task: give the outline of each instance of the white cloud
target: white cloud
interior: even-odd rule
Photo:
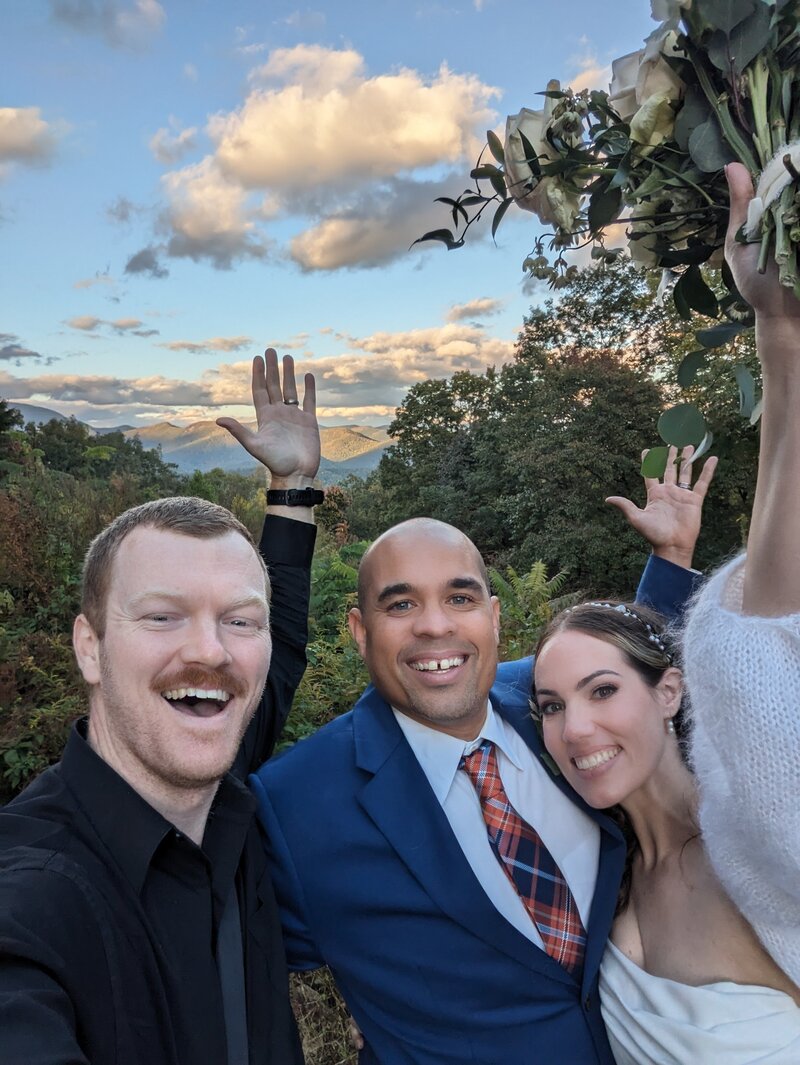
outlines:
[[[173,351],[186,351],[194,353],[201,353],[215,351],[223,351],[228,352],[237,351],[252,346],[252,337],[241,335],[230,337],[215,337],[200,341],[180,340],[161,343],[157,346]]]
[[[503,300],[487,297],[473,299],[466,303],[451,306],[447,314],[447,321],[452,322],[458,322],[463,320],[485,318],[499,313],[503,306]]]
[[[431,181],[431,169],[452,166],[456,181],[480,149],[480,132],[496,119],[489,105],[499,92],[470,74],[455,74],[444,66],[431,78],[408,68],[371,76],[359,52],[306,44],[275,50],[251,76],[251,89],[239,109],[210,116],[206,128],[215,150],[199,162],[167,173],[161,181],[167,204],[159,217],[167,256],[210,260],[217,268],[229,268],[240,258],[265,258],[270,245],[263,227],[273,219],[301,218],[305,227],[294,239],[288,254],[304,269],[336,269],[343,266],[375,266],[404,254],[415,236],[439,222],[442,213],[430,201],[452,186]],[[183,135],[161,129],[153,146],[163,156],[184,146]],[[243,43],[251,29],[239,26],[237,36]]]
[[[433,378],[446,378],[461,370],[483,372],[487,366],[500,365],[512,359],[514,342],[486,336],[486,331],[473,325],[451,323],[441,326],[397,332],[379,332],[367,337],[342,337],[350,350],[342,354],[297,360],[296,370],[299,380],[306,371],[316,374],[319,406],[331,416],[341,416],[352,410],[353,421],[368,415],[378,417],[396,409],[412,385]],[[16,400],[33,399],[65,403],[82,403],[98,409],[103,418],[105,408],[123,409],[120,404],[138,405],[173,413],[183,407],[205,411],[208,418],[220,413],[220,408],[250,406],[250,360],[221,365],[203,371],[198,381],[184,381],[157,375],[128,379],[110,375],[47,374],[28,378],[15,378],[0,372],[0,393]],[[201,344],[212,346],[224,339],[235,350],[234,342],[250,338],[216,338]]]
[[[196,147],[195,137],[197,132],[196,126],[180,130],[174,119],[170,119],[170,127],[160,128],[149,141],[149,147],[157,161],[166,166],[172,166],[179,162]]]
[[[166,18],[165,10],[157,0],[135,0],[127,4],[114,0],[50,0],[52,18],[78,31],[102,37],[111,47],[138,48],[145,46],[156,32],[160,30]]]
[[[75,329],[86,331],[92,331],[102,324],[102,320],[96,317],[87,315],[73,317],[64,323]]]
[[[434,79],[425,80],[418,72],[407,69],[372,77],[365,75],[363,57],[353,50],[333,51],[313,44],[275,51],[256,73],[259,80],[274,83],[274,87],[253,89],[240,110],[210,119],[208,132],[216,144],[216,159],[222,172],[245,187],[282,189],[292,193],[303,189],[354,181],[360,184],[428,166],[461,160],[475,149],[475,129],[493,117],[487,106],[497,92],[474,76],[454,74],[443,66]]]
[[[433,228],[442,228],[442,207],[434,202],[437,196],[452,192],[453,182],[458,179],[455,174],[439,183],[394,179],[362,194],[355,206],[330,215],[293,238],[290,244],[290,256],[304,271],[331,270],[346,267],[379,267],[406,253],[415,237]]]
[[[183,74],[186,79],[192,82],[197,82],[199,78],[199,73],[197,67],[192,63],[186,62],[183,67]]]
[[[225,180],[210,156],[198,163],[163,176],[162,185],[167,195],[168,205],[162,217],[162,223],[171,233],[167,246],[168,254],[174,257],[186,257],[198,260],[208,258],[220,269],[230,268],[234,260],[247,257],[263,258],[267,252],[266,240],[249,217],[245,190]]]
[[[49,162],[55,150],[56,138],[53,127],[44,120],[38,107],[0,107],[0,163],[15,162],[31,165],[41,165]]]

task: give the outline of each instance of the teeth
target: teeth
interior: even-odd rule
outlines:
[[[206,699],[224,703],[228,701],[231,697],[230,693],[221,689],[214,690],[210,690],[194,688],[180,688],[161,692],[162,697],[169,700],[180,700],[189,697],[194,697],[200,699]]]
[[[613,759],[619,752],[621,748],[614,747],[580,758],[576,757],[573,761],[579,770],[587,770],[595,768]]]
[[[419,671],[444,671],[461,665],[465,660],[464,656],[436,660],[422,661],[412,663],[412,668]]]

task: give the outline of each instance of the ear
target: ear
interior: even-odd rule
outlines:
[[[679,709],[683,692],[683,677],[681,671],[675,667],[669,667],[664,673],[658,683],[657,688],[663,706],[666,712],[665,717],[673,717]]]
[[[349,630],[352,637],[357,646],[360,655],[363,659],[366,654],[367,637],[366,628],[363,621],[362,613],[358,607],[354,607],[348,612],[347,621]]]
[[[500,623],[501,605],[498,596],[491,596],[491,602],[493,614],[493,623],[495,639],[495,645],[499,644],[500,636]]]
[[[99,656],[100,640],[85,615],[81,614],[75,620],[73,627],[72,642],[78,666],[87,684],[97,686],[100,682],[100,669]]]

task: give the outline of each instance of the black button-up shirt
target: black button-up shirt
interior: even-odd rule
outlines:
[[[87,745],[83,723],[71,734],[60,763],[48,770],[0,813],[0,1062],[4,1065],[227,1065],[229,1046],[246,1054],[251,1065],[292,1065],[303,1062],[288,999],[288,983],[279,920],[259,834],[253,818],[254,801],[242,783],[229,774],[220,784],[200,848],[160,815]],[[271,744],[302,672],[304,630],[293,617],[285,632],[282,596],[296,609],[306,587],[313,528],[302,529],[300,558],[296,522],[269,518],[265,530],[293,533],[295,547],[286,545],[273,576],[273,632],[280,659],[271,671],[268,690],[245,745],[248,763],[267,755],[259,736]],[[238,920],[240,936],[231,936],[231,920]]]

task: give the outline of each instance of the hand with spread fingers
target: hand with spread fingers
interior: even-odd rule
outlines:
[[[644,478],[647,498],[643,509],[625,497],[610,496],[605,501],[620,509],[632,527],[649,541],[655,555],[686,568],[691,568],[694,551],[701,525],[703,503],[717,465],[716,456],[706,459],[703,469],[692,488],[692,468],[694,448],[690,446],[682,450],[679,464],[676,447],[670,448],[663,478]]]
[[[217,419],[217,424],[224,428],[255,458],[270,470],[272,477],[271,487],[278,489],[301,488],[311,485],[320,464],[320,438],[316,410],[314,374],[306,373],[304,380],[305,389],[302,405],[298,398],[293,357],[284,355],[282,382],[276,350],[268,348],[263,357],[254,357],[252,368],[252,396],[257,419],[257,429],[252,430],[235,419],[226,417]]]

